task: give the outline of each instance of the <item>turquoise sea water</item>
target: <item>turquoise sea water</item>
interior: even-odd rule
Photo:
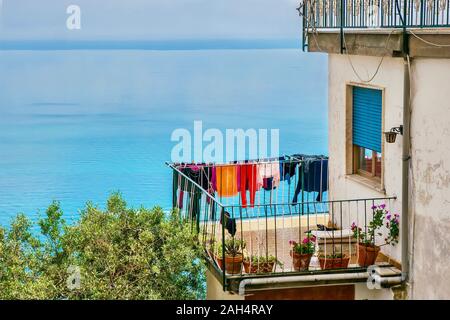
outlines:
[[[300,153],[327,154],[327,65],[324,56],[303,53],[298,49],[214,49],[183,50],[177,48],[170,50],[76,50],[52,51],[40,50],[0,51],[0,224],[5,226],[19,211],[35,219],[54,200],[60,200],[67,218],[75,218],[88,199],[103,207],[109,193],[120,189],[129,204],[136,207],[140,205],[169,207],[171,199],[171,172],[163,163],[170,160],[170,153],[174,143],[170,141],[171,132],[177,128],[193,129],[193,120],[202,120],[204,128],[244,128],[280,128],[280,150],[281,154]]]

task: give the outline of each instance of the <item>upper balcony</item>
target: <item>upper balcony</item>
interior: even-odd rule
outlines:
[[[368,278],[367,266],[377,265],[376,276],[381,284],[389,286],[401,283],[401,264],[385,255],[382,250],[374,261],[358,252],[358,245],[363,239],[355,232],[355,225],[359,226],[362,232],[367,232],[375,221],[378,208],[392,209],[395,197],[330,200],[328,192],[328,158],[296,155],[280,158],[222,164],[167,164],[173,171],[173,206],[192,226],[192,230],[197,236],[209,269],[225,290],[243,295],[260,290],[269,290],[329,284],[333,285],[366,282]],[[254,170],[259,170],[258,176],[267,176],[260,185],[252,187]],[[293,242],[303,245],[304,255],[293,254]],[[380,245],[386,235],[382,235],[373,233],[373,243]]]
[[[303,29],[303,49],[312,52],[343,53],[362,55],[398,57],[408,55],[412,57],[450,58],[450,0],[302,0],[298,10],[302,17]]]

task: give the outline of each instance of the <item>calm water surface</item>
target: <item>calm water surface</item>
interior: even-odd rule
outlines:
[[[327,154],[327,65],[324,56],[301,53],[299,49],[273,49],[245,50],[239,50],[91,51],[0,51],[0,225],[6,225],[17,213],[22,212],[34,219],[54,200],[60,201],[67,219],[76,218],[86,201],[91,200],[102,208],[110,192],[120,190],[129,204],[135,207],[159,205],[169,209],[171,198],[171,172],[163,163],[169,160],[173,144],[170,140],[171,132],[178,127],[192,130],[194,120],[202,120],[204,128],[280,128],[280,153],[306,153]]]

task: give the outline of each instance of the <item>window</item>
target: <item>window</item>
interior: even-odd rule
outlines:
[[[352,112],[353,162],[353,172],[372,179],[381,180],[382,172],[382,91],[374,89],[353,86],[352,91]]]

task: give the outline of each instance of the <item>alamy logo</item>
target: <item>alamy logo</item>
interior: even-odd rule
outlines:
[[[379,268],[377,265],[372,265],[368,267],[367,271],[369,276],[367,280],[367,286],[369,290],[373,290],[377,289],[378,290],[382,288],[381,283],[381,279],[378,272]]]
[[[69,16],[66,21],[66,25],[67,29],[72,30],[77,30],[81,29],[81,8],[77,5],[70,5],[69,7],[68,5],[66,12]]]
[[[194,121],[194,125],[193,136],[188,129],[180,128],[173,131],[171,137],[171,142],[179,142],[172,148],[171,157],[172,162],[208,162],[221,163],[236,160],[255,159],[260,158],[275,157],[279,157],[279,129],[226,129],[224,134],[220,129],[214,128],[209,128],[203,132],[203,125],[202,121]]]
[[[79,267],[77,266],[68,266],[67,271],[68,277],[66,281],[66,285],[69,290],[76,290],[81,288],[81,272]]]

